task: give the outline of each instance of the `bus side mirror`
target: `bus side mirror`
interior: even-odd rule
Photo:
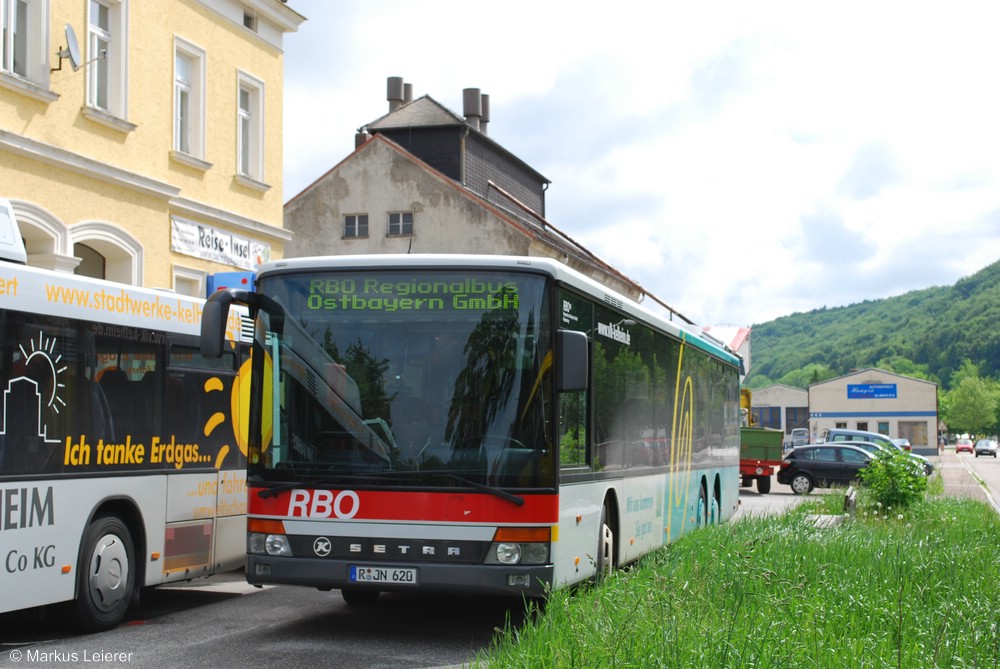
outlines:
[[[556,343],[557,357],[555,366],[556,388],[558,392],[577,392],[586,390],[589,372],[589,347],[587,334],[581,332],[566,330],[558,330],[556,334]]]
[[[201,333],[200,342],[202,355],[207,358],[219,358],[224,350],[226,329],[230,307],[235,300],[246,301],[246,291],[238,290],[219,290],[211,295],[204,304],[201,325]]]

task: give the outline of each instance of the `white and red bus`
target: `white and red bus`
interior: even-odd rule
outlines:
[[[246,304],[255,320],[249,412],[247,580],[253,584],[296,584],[340,590],[349,604],[371,603],[381,591],[432,591],[537,596],[639,558],[700,525],[728,519],[739,505],[739,358],[695,328],[675,324],[551,259],[466,255],[381,255],[293,259],[268,263],[258,271],[254,290],[221,291],[208,298],[201,337],[207,357],[219,350],[230,304]]]
[[[28,267],[11,259],[24,254],[10,204],[0,201],[0,355],[0,613],[64,603],[55,609],[86,631],[110,628],[120,622],[141,588],[241,567],[244,559],[246,495],[245,443],[240,445],[234,422],[241,358],[239,313],[224,326],[226,341],[222,355],[208,360],[200,353],[199,334],[203,300]]]

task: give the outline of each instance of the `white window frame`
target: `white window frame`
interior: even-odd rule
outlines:
[[[402,211],[400,212],[389,212],[387,218],[387,236],[394,237],[407,237],[413,235],[414,223],[413,211]],[[408,222],[403,219],[410,217]],[[406,229],[407,225],[409,228],[408,232]]]
[[[236,138],[236,175],[258,182],[264,181],[264,82],[244,72],[238,72],[237,81],[236,109],[237,113]],[[247,93],[247,106],[243,105],[243,93]]]
[[[174,123],[173,150],[200,159],[205,158],[205,126],[206,54],[205,50],[175,35],[174,42],[174,109],[173,113]],[[190,81],[182,81],[177,62],[182,58],[187,60],[191,65]],[[187,96],[187,117],[184,117],[181,101],[183,95]]]
[[[0,0],[0,76],[11,79],[10,83],[21,81],[29,82],[46,89],[49,84],[48,37],[50,16],[49,0]],[[10,38],[12,24],[16,29],[20,23],[18,47],[15,51],[14,41]]]
[[[172,276],[172,290],[177,293],[202,298],[206,297],[207,275],[206,271],[178,265],[173,265]],[[189,292],[186,288],[193,288],[195,292]]]
[[[348,214],[344,216],[344,238],[349,239],[368,238],[369,234],[369,218],[367,213],[359,213],[357,214]],[[361,234],[362,223],[363,221],[364,234]]]
[[[128,0],[87,0],[87,106],[123,120],[127,119],[128,39]],[[108,24],[106,30],[97,26],[99,7],[108,9]]]

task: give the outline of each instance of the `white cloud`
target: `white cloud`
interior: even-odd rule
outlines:
[[[677,309],[703,323],[753,324],[795,311],[848,304],[957,280],[1000,258],[1000,88],[994,84],[1000,45],[994,34],[1000,8],[985,0],[923,6],[905,2],[816,4],[797,2],[661,3],[653,13],[648,3],[622,2],[598,12],[568,1],[478,5],[450,0],[432,3],[374,0],[340,3],[294,3],[309,20],[286,40],[285,197],[291,197],[353,151],[353,131],[386,112],[385,80],[402,75],[418,96],[426,94],[460,113],[462,88],[477,87],[491,96],[490,136],[553,181],[546,197],[549,220]]]

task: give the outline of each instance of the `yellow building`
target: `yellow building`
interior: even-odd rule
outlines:
[[[282,228],[282,145],[283,39],[306,19],[279,0],[0,0],[0,196],[12,201],[31,265],[131,284],[172,288],[184,294],[204,295],[212,274],[251,270],[263,260],[280,258],[291,235]]]

